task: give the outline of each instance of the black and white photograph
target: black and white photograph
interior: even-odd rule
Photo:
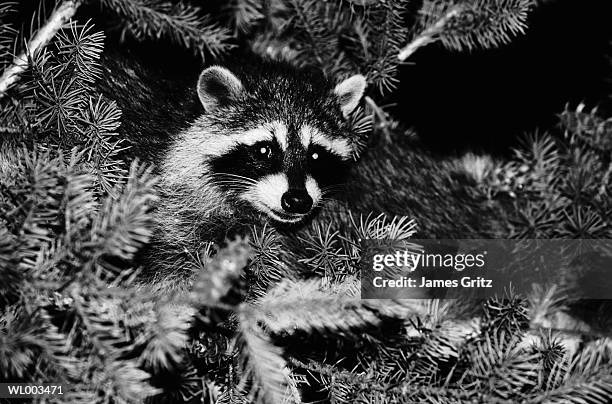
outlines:
[[[612,404],[612,0],[0,0],[0,403],[167,404]]]

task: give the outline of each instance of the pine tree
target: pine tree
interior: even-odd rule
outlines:
[[[151,167],[120,158],[126,142],[118,132],[122,114],[117,105],[97,92],[104,37],[96,21],[75,21],[81,1],[61,1],[49,7],[45,1],[25,25],[14,19],[19,3],[0,2],[0,336],[0,378],[13,382],[67,382],[66,402],[150,402],[279,403],[323,399],[334,403],[469,402],[543,402],[606,403],[612,396],[610,340],[593,336],[575,342],[570,335],[553,331],[568,299],[557,288],[537,289],[528,297],[513,292],[470,306],[442,300],[360,300],[359,267],[365,254],[360,239],[408,243],[416,230],[416,222],[408,217],[346,212],[331,218],[325,214],[292,238],[268,226],[255,226],[248,239],[229,240],[224,246],[208,242],[201,251],[191,251],[196,271],[192,280],[180,282],[170,279],[144,285],[138,282],[139,268],[132,259],[151,236],[151,208],[157,199]],[[375,88],[366,101],[366,110],[352,117],[360,148],[365,148],[371,115],[375,116],[374,136],[383,137],[397,128],[376,101],[396,87],[398,66],[421,46],[436,43],[456,51],[502,46],[525,29],[529,0],[422,1],[417,8],[409,1],[232,0],[216,9],[181,1],[139,0],[90,0],[112,17],[124,40],[170,42],[208,60],[218,60],[237,44],[247,44],[258,53],[282,54],[298,64],[316,65],[338,77],[360,70]],[[465,158],[460,165],[473,180],[465,193],[502,205],[512,219],[509,237],[609,237],[610,129],[610,120],[582,107],[561,113],[561,136],[543,135],[528,142],[512,161],[502,164],[478,157]],[[303,268],[310,277],[288,276],[287,262]],[[292,242],[301,245],[299,253],[288,249]],[[449,176],[456,167],[444,166]]]

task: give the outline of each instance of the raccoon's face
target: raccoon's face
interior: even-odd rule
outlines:
[[[201,74],[198,85],[199,97],[209,115],[209,121],[220,133],[206,145],[210,150],[209,168],[213,182],[236,198],[278,222],[296,223],[308,216],[343,180],[353,155],[346,118],[357,106],[366,86],[365,77],[356,75],[331,88],[323,81],[311,83],[297,82],[300,78],[276,76],[261,80],[268,82],[244,83],[227,69],[213,65]]]

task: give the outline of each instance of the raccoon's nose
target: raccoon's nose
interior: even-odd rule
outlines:
[[[309,212],[312,206],[313,201],[312,199],[305,190],[290,190],[282,195],[281,200],[281,205],[284,210],[289,213],[301,214],[305,214]]]

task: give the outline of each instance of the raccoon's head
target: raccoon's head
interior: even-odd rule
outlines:
[[[254,66],[245,66],[244,71],[215,66],[205,69],[200,75],[197,88],[199,97],[206,111],[205,124],[213,133],[202,147],[206,148],[208,172],[213,182],[239,202],[245,202],[256,210],[279,222],[294,223],[301,221],[322,203],[326,195],[343,182],[354,152],[347,118],[358,105],[366,86],[366,79],[361,75],[355,75],[334,86],[320,73],[302,70],[277,62],[268,62],[258,67],[259,71],[253,75]]]

